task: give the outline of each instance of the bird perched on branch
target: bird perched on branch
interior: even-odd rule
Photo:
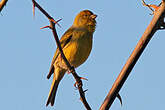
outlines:
[[[93,34],[95,30],[96,24],[96,20],[94,19],[98,16],[89,11],[90,10],[83,10],[76,16],[73,24],[64,34],[61,38],[60,40],[61,46],[63,50],[64,54],[71,65],[72,66],[76,67],[75,68],[79,66],[86,61],[90,53],[92,48],[92,44]],[[54,104],[56,94],[58,86],[66,71],[68,70],[63,59],[62,58],[59,50],[58,47],[53,58],[48,76],[47,75],[48,80],[54,72],[53,81],[50,90],[48,98],[46,105],[47,106],[48,106],[50,102],[52,107]]]

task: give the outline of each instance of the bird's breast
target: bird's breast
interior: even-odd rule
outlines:
[[[92,36],[88,36],[84,37],[79,37],[81,38],[71,40],[71,41],[66,48],[63,49],[65,50],[63,50],[66,57],[72,66],[77,67],[83,63],[85,62],[89,55],[91,51],[92,47]]]

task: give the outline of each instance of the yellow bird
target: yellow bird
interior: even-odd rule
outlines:
[[[93,34],[95,30],[96,24],[96,20],[94,19],[98,16],[89,11],[90,10],[83,10],[76,16],[73,24],[64,34],[61,38],[60,40],[61,46],[63,50],[64,54],[71,65],[72,66],[77,67],[86,61],[90,53],[92,48],[92,44]],[[47,106],[48,106],[50,102],[52,107],[54,104],[56,94],[58,86],[65,73],[67,70],[67,68],[61,56],[58,47],[53,58],[48,76],[47,75],[48,80],[54,72],[54,74],[53,81],[51,86],[48,98],[46,105]]]

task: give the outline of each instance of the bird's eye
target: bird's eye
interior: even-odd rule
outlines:
[[[85,14],[84,17],[87,17],[89,15]]]

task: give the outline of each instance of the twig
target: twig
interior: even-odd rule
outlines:
[[[34,0],[32,0],[33,4],[33,11],[35,6],[36,7],[49,19],[50,23],[50,25],[45,27],[49,27],[52,31],[53,34],[56,41],[57,47],[58,47],[62,57],[69,71],[71,72],[75,79],[77,84],[80,96],[80,98],[87,110],[91,110],[90,106],[89,105],[86,100],[84,91],[83,91],[82,87],[83,85],[81,79],[77,74],[74,68],[75,67],[72,67],[66,58],[61,47],[61,46],[57,33],[55,28],[55,24],[59,23],[53,19],[38,3]],[[34,14],[34,11],[33,12]]]
[[[163,18],[164,20],[165,10],[165,2],[164,2],[165,0],[163,0],[162,3],[157,11],[154,12],[154,16],[151,22],[147,28],[139,41],[134,50],[128,59],[126,63],[120,73],[113,85],[109,92],[100,108],[100,110],[108,110],[110,108],[116,97],[116,96],[120,90],[130,73],[138,60],[140,56],[149,42],[156,31],[159,30],[160,27],[163,26],[161,21],[162,21]]]
[[[142,4],[150,9],[152,12],[150,15],[153,15],[155,11],[157,11],[159,8],[161,4],[161,2],[158,6],[156,5],[150,4],[146,4],[144,0],[142,0]]]
[[[3,8],[6,4],[8,1],[9,0],[1,0],[0,5],[0,12],[1,12]]]

